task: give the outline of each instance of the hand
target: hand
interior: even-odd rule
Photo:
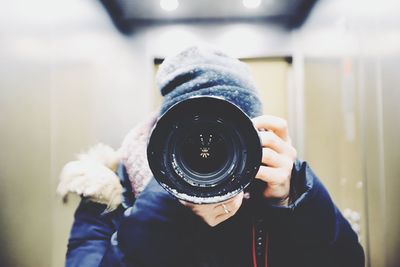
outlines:
[[[293,166],[297,153],[294,147],[292,146],[288,131],[287,123],[285,120],[278,117],[266,115],[262,115],[253,119],[253,124],[258,129],[261,142],[263,148],[262,159],[262,165],[255,177],[267,183],[267,187],[264,191],[264,197],[275,200],[278,205],[288,205],[289,197],[291,174]]]
[[[202,220],[210,226],[213,227],[226,220],[236,214],[240,207],[242,203],[243,197],[243,191],[241,193],[230,199],[224,202],[215,204],[196,204],[180,201],[184,205],[189,208],[197,215],[202,218]]]

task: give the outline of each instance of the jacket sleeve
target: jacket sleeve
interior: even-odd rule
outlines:
[[[120,222],[124,212],[127,207],[132,206],[135,200],[133,196],[129,181],[124,167],[121,163],[118,169],[118,174],[120,181],[124,188],[123,195],[123,201],[117,209],[110,212],[106,212],[106,205],[93,202],[83,197],[75,213],[74,220],[70,234],[66,258],[66,267],[84,266],[87,267],[110,266],[126,266],[124,256],[120,250],[116,240],[117,229],[119,228]]]
[[[130,207],[122,205],[116,210],[105,214],[106,205],[96,203],[83,199],[77,209],[68,244],[66,267],[73,267],[129,267],[160,266],[185,266],[181,263],[187,259],[181,253],[188,247],[185,242],[191,240],[184,236],[190,234],[190,230],[183,230],[188,220],[194,219],[194,215],[161,187],[153,178],[145,189]]]
[[[358,237],[331,199],[327,191],[320,181],[305,162],[296,161],[293,169],[291,182],[292,186],[291,193],[295,195],[290,205],[286,207],[274,206],[266,201],[262,204],[267,211],[265,214],[269,223],[270,233],[271,265],[273,266],[286,266],[282,263],[289,261],[294,261],[300,266],[364,267],[364,253],[362,248],[358,241]],[[285,251],[292,251],[293,253],[289,258]],[[275,265],[274,262],[280,263]]]
[[[122,211],[118,209],[108,213],[104,213],[106,206],[101,204],[95,203],[82,198],[81,202],[76,211],[74,221],[69,238],[66,259],[66,266],[69,267],[81,266],[92,267],[99,266],[110,245],[111,236],[115,232],[117,225],[117,219]]]
[[[117,235],[118,245],[120,249],[126,256],[126,262],[129,262],[129,266],[188,266],[183,263],[192,260],[190,255],[193,241],[190,237],[196,229],[201,230],[204,225],[190,210],[178,202],[178,200],[165,191],[153,178],[149,183],[145,189],[136,200],[135,205],[125,211]]]

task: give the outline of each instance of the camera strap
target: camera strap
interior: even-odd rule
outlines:
[[[252,233],[252,246],[253,266],[256,267],[268,267],[268,234],[267,232],[263,226],[263,220],[259,220],[253,224]]]

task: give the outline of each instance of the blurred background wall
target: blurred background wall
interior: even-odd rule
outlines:
[[[207,18],[207,11],[200,13],[199,18],[174,20],[174,13],[169,12],[164,19],[144,18],[142,14],[159,8],[159,1],[113,1],[125,10],[140,2],[147,2],[147,10],[134,9],[130,14],[135,17],[120,23],[117,12],[110,12],[110,1],[51,0],[28,1],[17,0],[4,3],[0,12],[0,207],[0,266],[63,266],[67,240],[78,198],[72,198],[68,205],[62,205],[55,192],[59,172],[65,163],[74,159],[76,154],[99,142],[118,148],[125,134],[148,113],[156,108],[159,98],[154,81],[155,61],[188,45],[196,43],[209,43],[248,63],[254,75],[266,106],[265,112],[288,118],[292,137],[299,153],[299,157],[308,161],[327,186],[333,198],[358,233],[367,255],[367,266],[380,267],[394,267],[400,265],[400,210],[396,207],[400,199],[397,192],[400,188],[400,151],[397,138],[400,134],[399,88],[400,78],[398,74],[400,55],[400,1],[334,0],[304,1],[312,3],[303,21],[291,23],[284,19],[258,18],[256,11],[230,9],[240,15],[230,19],[229,8],[218,7],[223,19]],[[181,1],[182,13],[175,13],[182,17],[187,7],[201,1]],[[264,10],[273,10],[273,1],[261,1]],[[210,5],[215,2],[233,5],[231,1],[203,1]],[[287,13],[293,12],[288,1]]]

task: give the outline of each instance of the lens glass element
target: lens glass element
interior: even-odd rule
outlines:
[[[213,132],[208,129],[203,129],[205,130],[196,131],[192,133],[183,140],[182,152],[182,159],[187,168],[199,174],[210,174],[214,173],[218,171],[225,166],[228,159],[228,153],[227,144],[224,139],[220,134],[217,135]]]

